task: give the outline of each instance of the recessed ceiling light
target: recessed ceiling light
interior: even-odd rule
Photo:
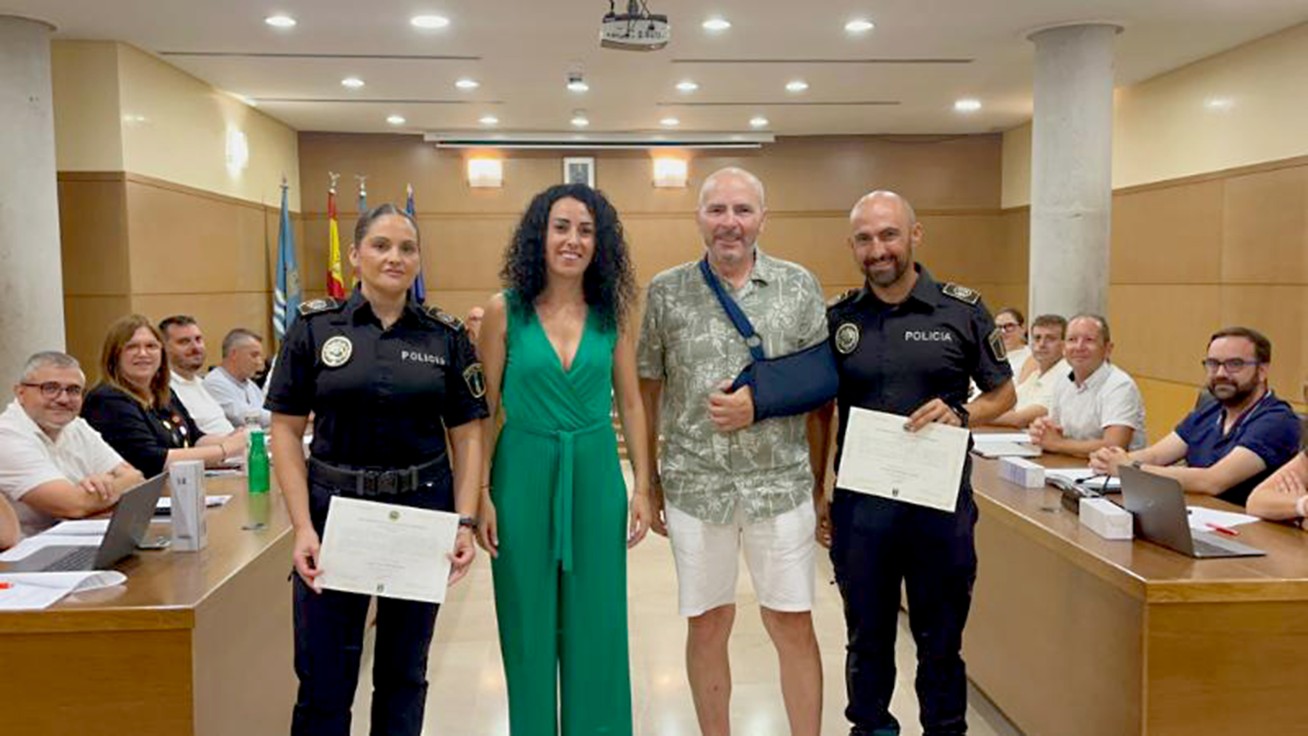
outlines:
[[[860,34],[873,30],[875,26],[873,22],[869,20],[860,18],[851,20],[846,23],[844,27],[847,32],[854,34]]]
[[[470,78],[461,78],[456,81],[455,85],[458,89],[465,90],[470,90],[477,89],[480,85],[480,83]]]
[[[266,17],[264,22],[268,25],[277,28],[290,28],[297,25],[297,21],[289,15],[279,14]]]
[[[499,124],[499,119],[493,115],[484,115],[479,119],[479,123],[483,125],[491,126]]]
[[[691,80],[684,80],[677,83],[676,88],[679,91],[685,93],[690,93],[698,90],[699,86],[697,83]]]
[[[785,89],[790,92],[795,93],[803,92],[809,88],[808,83],[802,80],[792,80],[785,85]]]
[[[954,104],[954,109],[958,112],[968,113],[978,111],[982,108],[982,104],[980,100],[972,98],[965,98],[957,100]]]
[[[447,27],[450,23],[449,19],[445,17],[437,15],[418,15],[412,17],[410,20],[411,25],[417,28],[424,29],[438,29]]]
[[[358,89],[365,86],[365,82],[361,79],[357,77],[348,77],[341,80],[341,85],[351,89]]]
[[[714,32],[719,32],[727,30],[731,27],[731,23],[725,19],[720,17],[714,17],[706,20],[702,23],[702,27],[706,30]]]
[[[589,90],[589,85],[585,82],[581,73],[578,72],[568,73],[566,87],[570,91],[576,93],[583,93]]]
[[[1231,109],[1234,105],[1234,100],[1228,97],[1212,97],[1205,100],[1205,107],[1210,110],[1223,111]]]
[[[762,116],[756,116],[750,119],[749,123],[752,127],[759,128],[765,127],[769,125],[769,120]]]
[[[404,125],[407,121],[403,116],[396,114],[392,114],[385,119],[389,124],[397,126]]]
[[[575,112],[570,122],[575,127],[586,127],[589,125],[589,121],[583,112]]]
[[[665,117],[660,120],[660,124],[667,127],[673,127],[678,126],[680,122],[678,118],[669,116],[670,117]]]

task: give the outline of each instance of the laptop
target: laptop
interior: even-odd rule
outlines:
[[[1208,558],[1262,556],[1265,552],[1256,548],[1223,538],[1213,533],[1193,530],[1189,525],[1184,490],[1178,481],[1128,466],[1119,467],[1122,493],[1126,509],[1133,514],[1136,532],[1140,537],[1194,558]]]
[[[78,571],[110,569],[113,565],[133,553],[147,531],[167,477],[167,473],[162,473],[137,485],[123,494],[114,509],[104,537],[98,547],[61,545],[42,548],[21,560],[8,564],[5,572],[33,572]]]

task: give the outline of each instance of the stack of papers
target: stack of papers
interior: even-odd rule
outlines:
[[[1188,506],[1188,523],[1192,530],[1211,532],[1215,526],[1229,529],[1239,525],[1246,524],[1258,521],[1258,517],[1236,512],[1224,511],[1198,506]]]
[[[1058,487],[1068,485],[1079,484],[1096,491],[1120,491],[1121,482],[1119,477],[1107,477],[1097,474],[1087,466],[1083,468],[1066,468],[1054,469],[1046,468],[1045,474],[1047,482]]]
[[[1030,443],[1030,436],[1024,432],[1014,432],[1012,433],[999,433],[973,434],[972,438],[975,452],[981,456],[990,458],[1003,457],[1039,457],[1043,451],[1038,447]]]
[[[123,584],[127,579],[123,573],[116,571],[90,571],[86,572],[52,572],[0,573],[0,611],[37,610],[47,608],[70,593],[86,591]]]

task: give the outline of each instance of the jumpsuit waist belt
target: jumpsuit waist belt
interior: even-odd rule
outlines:
[[[505,428],[516,430],[557,441],[559,449],[559,461],[552,494],[552,545],[554,562],[560,563],[564,572],[571,572],[573,565],[573,522],[575,443],[578,437],[605,430],[612,431],[610,418],[606,417],[594,424],[572,430],[559,430],[542,428],[515,421],[506,422]]]

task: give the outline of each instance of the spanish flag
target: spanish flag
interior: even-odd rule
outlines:
[[[328,199],[329,237],[329,252],[327,265],[326,290],[328,296],[337,299],[344,299],[346,294],[343,276],[343,271],[340,247],[339,230],[335,200],[335,179],[329,188]]]

